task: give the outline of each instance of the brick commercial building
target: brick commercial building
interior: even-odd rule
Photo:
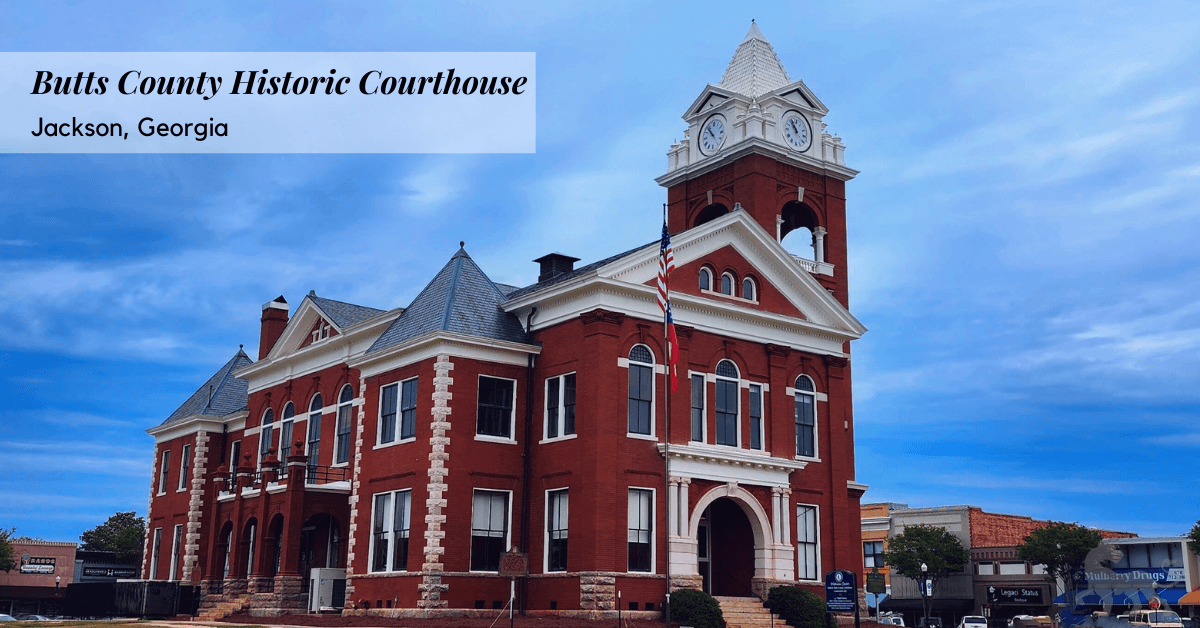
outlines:
[[[749,596],[777,583],[798,583],[820,592],[823,574],[838,567],[861,573],[859,498],[867,488],[855,481],[850,346],[865,330],[848,309],[845,182],[852,178],[840,140],[824,131],[827,108],[803,82],[791,80],[757,26],[752,26],[718,85],[707,85],[684,113],[688,134],[668,151],[668,172],[656,180],[666,188],[675,265],[669,285],[678,341],[676,365],[670,368],[657,289],[659,241],[576,268],[577,259],[556,253],[540,257],[538,282],[522,287],[495,283],[461,247],[408,306],[376,309],[307,294],[293,310],[282,296],[264,305],[257,362],[240,351],[162,424],[148,431],[157,439],[143,577],[200,584],[209,615],[246,608],[261,615],[329,605],[374,614],[457,613],[500,608],[509,598],[510,579],[499,573],[503,553],[514,548],[528,555],[528,576],[519,580],[518,605],[529,612],[614,614],[619,592],[623,610],[658,614],[669,587],[697,587],[724,596]]]
[[[909,509],[905,504],[863,504],[864,549],[869,529],[873,537],[886,528],[888,538],[901,534],[907,526],[928,525],[942,527],[954,534],[970,554],[970,562],[962,573],[942,580],[935,586],[931,615],[941,617],[945,625],[955,624],[963,615],[986,615],[998,623],[1018,615],[1048,615],[1054,603],[1054,592],[1043,565],[1031,565],[1017,556],[1017,548],[1030,533],[1051,523],[1024,516],[989,513],[977,507],[967,505]],[[890,577],[890,596],[880,606],[882,611],[904,613],[907,625],[915,625],[922,612],[920,594],[915,580],[893,573]],[[1133,537],[1131,533],[1100,530],[1101,537],[1109,539]],[[873,557],[864,553],[864,561],[871,561]]]
[[[73,582],[76,563],[76,544],[71,542],[25,541],[12,541],[11,546],[17,565],[9,572],[0,571],[0,613],[18,616],[37,614],[51,616],[62,615],[66,598],[67,586]]]

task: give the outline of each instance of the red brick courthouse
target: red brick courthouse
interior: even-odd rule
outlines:
[[[530,612],[615,611],[619,591],[622,610],[659,612],[668,586],[702,588],[716,595],[745,596],[782,582],[818,587],[824,573],[836,568],[862,572],[859,498],[867,488],[855,481],[850,346],[866,330],[848,311],[845,182],[853,178],[840,139],[825,132],[826,107],[802,81],[792,80],[754,24],[717,85],[707,85],[683,115],[689,130],[668,152],[668,171],[656,180],[667,189],[669,223],[677,268],[671,276],[672,305],[679,339],[678,388],[669,399],[662,316],[656,300],[658,241],[582,266],[564,254],[544,255],[537,283],[520,288],[493,282],[461,247],[406,308],[376,309],[308,294],[293,309],[281,296],[263,306],[258,361],[239,351],[162,424],[148,431],[157,443],[143,575],[201,585],[210,615],[245,608],[257,614],[295,612],[343,601],[347,609],[384,614],[499,608],[508,600],[510,580],[497,574],[502,553],[514,547],[529,556],[529,575],[518,583],[518,603]]]

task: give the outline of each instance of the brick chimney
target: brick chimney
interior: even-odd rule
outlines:
[[[540,268],[540,273],[538,278],[538,282],[546,281],[559,275],[571,272],[575,263],[580,259],[557,253],[552,253],[532,261],[539,264]]]
[[[289,306],[284,297],[280,296],[262,306],[260,338],[258,359],[262,360],[268,354],[284,331],[289,319]]]

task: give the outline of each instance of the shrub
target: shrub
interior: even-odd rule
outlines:
[[[818,596],[807,590],[791,586],[776,586],[769,591],[766,605],[768,609],[777,614],[788,624],[797,628],[831,628],[835,625],[832,619],[825,611],[825,602]]]
[[[683,589],[672,592],[670,598],[670,608],[672,622],[685,626],[691,626],[695,628],[725,628],[726,624],[718,603],[711,595],[697,590]]]

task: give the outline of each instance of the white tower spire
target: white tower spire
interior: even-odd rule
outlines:
[[[750,27],[744,39],[735,52],[719,84],[722,87],[747,96],[756,97],[791,83],[787,73],[772,47],[763,35],[756,23],[752,20]]]

